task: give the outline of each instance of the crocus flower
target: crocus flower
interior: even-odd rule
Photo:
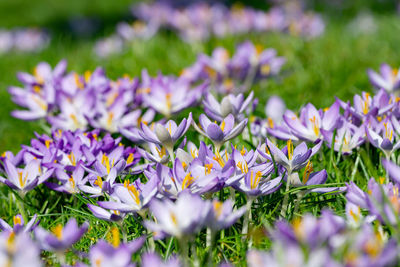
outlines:
[[[178,127],[174,121],[170,120],[164,124],[157,123],[151,128],[146,125],[142,123],[141,125],[142,131],[138,133],[142,138],[144,140],[148,142],[164,146],[167,150],[170,156],[173,157],[174,155],[173,149],[175,144],[177,140],[183,136],[189,128],[192,121],[192,115],[190,112],[188,119],[184,118]]]
[[[88,208],[92,213],[94,216],[100,219],[108,221],[117,222],[121,221],[125,216],[125,213],[121,213],[120,211],[115,210],[111,210],[105,209],[101,207],[90,204],[87,204]]]
[[[30,236],[29,233],[21,232],[17,234],[14,232],[3,231],[5,232],[0,233],[0,266],[27,266],[38,267],[43,266],[43,262],[41,261],[40,250],[38,246],[33,241]]]
[[[386,92],[391,93],[399,89],[400,87],[400,73],[398,69],[393,69],[387,64],[382,64],[380,67],[380,74],[379,74],[374,71],[370,69],[367,71],[369,79],[373,86],[379,89],[383,88]]]
[[[79,227],[75,219],[71,218],[64,227],[60,224],[52,228],[51,232],[49,232],[39,226],[34,230],[35,237],[39,242],[42,249],[49,251],[63,251],[69,248],[81,238],[86,232],[89,226],[86,222]]]
[[[265,107],[265,113],[268,119],[268,121],[271,120],[272,122],[272,129],[274,125],[280,125],[283,119],[283,114],[285,113],[286,107],[286,106],[283,100],[278,96],[271,96],[268,100],[268,101]]]
[[[20,232],[30,232],[35,229],[39,222],[37,219],[37,215],[35,214],[27,224],[25,225],[22,215],[19,214],[13,217],[13,226],[11,226],[2,219],[0,217],[0,230],[8,232],[13,232],[17,234]]]
[[[361,126],[362,127],[357,127],[350,123],[344,122],[342,126],[337,129],[334,139],[333,149],[338,152],[341,151],[342,155],[347,155],[351,154],[354,149],[360,147],[365,141],[364,137],[365,135],[365,128]],[[324,137],[324,139],[327,143],[330,148],[332,146],[333,132],[331,131],[326,131],[321,128],[321,132]]]
[[[79,187],[85,185],[88,179],[88,178],[84,176],[84,169],[79,164],[72,173],[73,174],[69,175],[64,171],[60,169],[55,170],[56,177],[57,175],[58,180],[62,182],[62,185],[50,183],[48,182],[45,184],[49,187],[54,190],[71,194],[75,194],[80,192],[80,191]]]
[[[391,161],[386,159],[382,159],[382,164],[389,176],[395,183],[400,184],[400,167]]]
[[[322,144],[321,141],[312,148],[311,149],[307,148],[307,145],[303,142],[297,146],[293,150],[293,145],[290,139],[287,143],[287,146],[284,153],[278,148],[268,139],[266,139],[266,144],[269,148],[274,158],[275,162],[281,165],[287,170],[288,174],[301,169],[306,166],[309,160],[314,154],[318,152]],[[269,156],[263,152],[267,150],[261,148],[257,150],[267,158]],[[287,152],[287,157],[286,154],[286,150]]]
[[[282,175],[272,179],[269,177],[263,177],[263,173],[255,168],[255,170],[250,169],[244,176],[244,177],[231,184],[232,187],[244,193],[249,196],[254,197],[270,194],[278,190],[281,187]],[[273,169],[273,166],[271,163],[269,170],[270,173]]]
[[[202,113],[199,118],[200,128],[196,123],[192,123],[196,130],[201,134],[207,137],[212,140],[217,150],[219,150],[222,145],[227,141],[236,137],[241,133],[247,124],[247,119],[242,121],[235,126],[234,125],[235,120],[233,115],[231,114],[224,118],[220,125],[212,122]]]
[[[211,93],[208,93],[203,101],[204,108],[207,115],[213,119],[221,122],[224,118],[230,114],[234,116],[237,122],[243,121],[244,117],[243,113],[251,103],[254,95],[252,91],[247,98],[244,98],[243,93],[236,96],[231,94],[223,98],[220,104]]]
[[[309,141],[314,142],[321,138],[321,129],[328,130],[332,130],[336,126],[340,113],[339,114],[340,104],[336,101],[331,107],[324,112],[318,110],[310,103],[305,106],[300,112],[300,119],[292,112],[288,110],[285,113],[283,117],[285,122],[290,129],[292,133],[301,139]]]
[[[39,184],[40,184],[47,180],[52,174],[54,170],[49,170],[45,171],[41,168],[39,160],[35,159],[31,160],[23,169],[18,168],[11,163],[8,159],[5,159],[4,164],[6,174],[8,179],[0,177],[0,181],[12,188],[19,191],[23,194],[31,190]]]
[[[377,148],[381,149],[382,151],[385,155],[388,160],[394,151],[400,147],[400,142],[395,143],[395,137],[393,134],[394,131],[393,126],[391,122],[387,120],[386,120],[381,123],[385,127],[379,132],[377,132],[366,125],[365,128],[366,133],[369,140],[371,144]]]
[[[167,261],[163,261],[159,255],[153,252],[148,252],[142,255],[142,265],[140,266],[147,267],[159,266],[162,267],[183,267],[182,263],[180,262],[178,257],[173,257],[175,256],[170,257]]]
[[[131,262],[132,254],[139,250],[143,246],[145,239],[141,237],[127,243],[121,243],[120,240],[119,232],[117,228],[111,228],[112,237],[111,244],[103,240],[99,240],[94,246],[92,246],[89,252],[89,257],[92,267],[105,267],[109,266],[122,267],[134,267],[135,265]]]
[[[217,200],[213,200],[210,215],[207,224],[212,230],[216,231],[227,228],[234,224],[246,211],[246,207],[242,207],[237,210],[233,210],[233,205],[234,203],[230,200],[226,200],[225,202],[221,202]]]
[[[152,178],[145,184],[141,183],[140,180],[136,180],[135,182],[131,183],[127,179],[122,187],[122,185],[116,185],[110,197],[114,200],[112,201],[99,201],[98,204],[103,208],[107,209],[116,210],[127,213],[130,212],[138,212],[148,205],[149,202],[153,199],[157,192],[159,180]]]
[[[167,235],[174,236],[179,239],[183,238],[187,238],[196,233],[202,228],[204,227],[211,207],[211,203],[204,201],[197,195],[193,195],[189,192],[183,192],[179,197],[175,203],[165,198],[163,201],[155,200],[151,203],[149,209],[156,218],[157,222],[145,221],[145,227],[154,232],[156,236],[161,238]],[[196,210],[195,214],[192,210]]]
[[[189,83],[182,79],[177,79],[169,77],[164,77],[164,79],[158,78],[152,80],[149,88],[149,92],[142,95],[143,99],[144,105],[149,107],[164,115],[164,116],[168,118],[172,115],[177,113],[190,106],[194,105],[200,98],[207,85],[206,83],[199,86],[195,88],[191,88]]]

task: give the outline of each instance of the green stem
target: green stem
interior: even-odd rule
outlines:
[[[243,226],[242,229],[242,233],[243,239],[246,239],[248,234],[249,224],[251,220],[252,215],[251,212],[251,207],[253,202],[253,198],[252,197],[248,197],[246,205],[246,212],[244,218]]]
[[[288,205],[289,193],[288,193],[290,186],[290,180],[291,172],[288,172],[286,184],[285,194],[282,205],[281,213],[281,217],[285,217],[287,212]]]
[[[23,199],[24,195],[24,194],[21,193],[18,198],[18,196],[16,196],[17,205],[20,212],[22,216],[25,223],[29,222],[28,221],[28,219],[26,211],[24,207]]]

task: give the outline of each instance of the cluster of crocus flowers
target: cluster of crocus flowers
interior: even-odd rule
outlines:
[[[160,74],[155,77],[150,77],[145,69],[140,77],[132,78],[126,75],[113,81],[107,77],[103,69],[98,68],[93,71],[86,71],[83,75],[73,72],[67,72],[67,61],[60,61],[53,69],[48,63],[42,62],[35,67],[33,74],[25,73],[18,73],[18,79],[24,85],[20,87],[14,86],[8,88],[14,102],[24,109],[11,112],[14,117],[24,120],[36,120],[45,119],[50,125],[52,129],[71,130],[82,129],[80,130],[99,129],[111,133],[120,133],[136,143],[142,139],[139,134],[142,124],[150,126],[158,113],[169,119],[179,114],[186,109],[200,105],[203,95],[207,95],[203,103],[206,112],[215,119],[219,120],[231,113],[237,121],[244,119],[244,115],[249,109],[253,108],[252,95],[245,99],[243,95],[232,95],[222,100],[221,104],[210,94],[214,91],[219,92],[228,91],[232,92],[248,90],[256,79],[267,78],[278,74],[285,61],[284,57],[278,57],[275,50],[271,49],[256,48],[252,43],[246,42],[239,46],[237,52],[230,61],[228,57],[224,62],[218,63],[222,67],[216,67],[213,62],[219,59],[204,60],[205,55],[199,57],[198,61],[192,67],[185,69],[179,77],[164,75]],[[246,80],[246,86],[238,86]],[[222,49],[215,49],[216,53]],[[224,50],[223,54],[228,52]]]
[[[277,118],[273,119],[269,116],[267,120],[261,118],[253,119],[251,127],[253,135],[264,139],[268,134],[278,139],[285,140],[316,142],[323,141],[327,146],[344,155],[350,155],[353,151],[358,149],[365,143],[369,143],[382,151],[384,155],[388,160],[399,147],[398,136],[400,131],[398,98],[392,93],[388,93],[383,89],[381,89],[374,95],[364,92],[360,95],[355,95],[353,104],[337,99],[330,107],[318,110],[310,103],[306,104],[299,112],[299,115],[290,110],[284,111],[281,120]],[[283,113],[277,110],[278,114]]]
[[[282,67],[287,60],[283,57],[278,57],[275,49],[269,48],[265,48],[260,45],[256,45],[248,41],[238,45],[234,54],[230,57],[229,51],[221,47],[215,48],[211,56],[200,54],[196,62],[191,66],[184,69],[181,74],[181,77],[195,84],[205,79],[209,81],[211,89],[223,94],[235,93],[248,91],[255,81],[260,80],[278,75]],[[242,100],[243,96],[238,96],[235,100],[232,95],[229,96],[232,112],[235,113],[235,108],[239,108],[244,104],[249,105]],[[230,108],[225,104],[228,104],[228,100],[224,99],[221,103],[221,108]],[[209,95],[206,99],[205,105],[214,102]],[[217,111],[215,106],[211,111],[220,113],[227,110]]]
[[[337,216],[328,210],[324,210],[321,217],[317,219],[309,213],[302,218],[295,218],[291,223],[283,221],[278,221],[270,233],[273,238],[272,249],[267,252],[255,250],[248,251],[247,258],[248,265],[252,267],[275,266],[311,266],[315,267],[330,266],[391,266],[395,265],[398,246],[394,239],[390,239],[384,231],[382,226],[375,227],[368,222],[364,222],[357,227],[351,227],[346,220],[339,216]]]
[[[134,15],[149,25],[154,25],[175,30],[182,39],[188,42],[195,42],[207,40],[212,36],[220,37],[254,32],[266,32],[270,31],[285,32],[295,35],[303,36],[307,38],[312,37],[316,37],[324,32],[324,23],[319,15],[308,12],[306,14],[299,6],[288,8],[283,5],[278,5],[267,11],[235,5],[230,8],[220,3],[211,4],[203,3],[193,3],[183,8],[176,8],[166,3],[156,3],[151,4],[143,3],[133,6],[132,10]]]
[[[35,28],[17,28],[10,30],[0,29],[0,55],[6,53],[10,51],[23,52],[37,52],[43,50],[48,44],[50,40],[48,33],[41,29]]]

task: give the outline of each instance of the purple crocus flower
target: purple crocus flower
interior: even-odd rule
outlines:
[[[382,64],[380,67],[380,74],[379,74],[374,71],[370,69],[369,68],[367,72],[371,83],[376,89],[380,89],[383,88],[386,92],[391,93],[392,93],[400,88],[400,73],[399,69],[393,69],[387,64]]]
[[[203,101],[204,108],[207,115],[213,119],[221,122],[224,118],[230,114],[234,116],[236,121],[239,122],[243,120],[244,118],[243,112],[247,109],[251,102],[253,98],[253,92],[250,92],[249,96],[245,99],[242,93],[236,96],[231,94],[223,98],[220,104],[211,93],[208,93]]]
[[[176,237],[179,239],[189,237],[193,234],[197,233],[200,229],[204,227],[211,208],[211,203],[204,201],[198,196],[186,191],[181,193],[175,203],[165,198],[162,202],[158,200],[153,200],[149,207],[151,212],[156,217],[156,222],[149,221],[145,221],[144,224],[149,230],[153,231],[157,238],[161,238],[167,235]],[[196,210],[195,214],[192,210]]]
[[[207,226],[211,228],[214,231],[218,231],[229,227],[235,223],[246,211],[246,207],[242,207],[234,212],[233,207],[234,203],[230,200],[226,200],[225,202],[221,202],[217,200],[213,200],[210,215],[208,219]]]
[[[139,133],[140,131],[140,127],[141,123],[148,125],[153,121],[155,115],[155,111],[152,109],[148,109],[147,111],[142,114],[142,110],[135,110],[130,113],[130,114],[125,116],[126,118],[130,123],[122,126],[119,128],[119,132],[127,138],[132,141],[137,143],[138,142],[142,141],[142,139]]]
[[[272,128],[276,125],[280,125],[283,119],[283,116],[285,112],[286,108],[286,106],[283,100],[278,96],[271,96],[268,100],[268,101],[265,107],[265,113],[269,122],[271,119],[272,125],[271,129]]]
[[[212,140],[215,146],[216,150],[219,150],[223,144],[227,141],[236,137],[241,133],[247,124],[247,119],[242,121],[235,126],[234,125],[235,120],[233,115],[231,114],[224,118],[220,125],[212,122],[202,113],[199,118],[200,128],[196,123],[192,123],[195,129],[201,134],[207,137]]]
[[[151,267],[155,266],[166,267],[183,267],[183,265],[180,261],[178,257],[173,256],[168,259],[164,262],[159,255],[153,252],[148,252],[142,255],[142,267]]]
[[[400,142],[395,143],[394,129],[392,124],[391,121],[387,120],[381,122],[383,123],[377,126],[384,126],[379,128],[382,128],[380,129],[377,127],[378,132],[377,132],[366,124],[365,129],[368,138],[371,144],[377,148],[381,149],[382,151],[385,155],[388,160],[394,151],[400,147]]]
[[[389,160],[385,159],[382,159],[382,164],[389,176],[395,183],[400,184],[400,167],[394,163]]]
[[[148,142],[164,146],[167,150],[170,156],[174,158],[174,151],[173,153],[174,146],[177,140],[183,136],[189,128],[192,121],[192,115],[190,112],[188,119],[184,118],[178,126],[174,121],[170,120],[164,124],[157,123],[150,128],[145,124],[141,124],[142,131],[138,133],[142,138],[144,140]]]
[[[14,232],[3,231],[5,232],[0,233],[0,266],[27,266],[38,267],[43,266],[43,262],[41,261],[40,250],[36,243],[32,240],[29,234],[25,232],[21,232],[17,234]]]
[[[198,102],[201,96],[207,85],[206,83],[199,86],[195,88],[191,88],[190,84],[183,79],[178,79],[170,77],[158,77],[150,80],[149,92],[142,95],[143,99],[144,105],[153,109],[162,114],[168,118],[172,116],[170,115],[176,114],[186,108],[193,105]]]
[[[131,262],[132,254],[139,250],[143,246],[145,239],[141,237],[127,243],[120,244],[119,230],[116,228],[111,229],[112,235],[112,244],[109,243],[103,240],[99,240],[90,250],[89,255],[91,266],[95,267],[105,267],[109,266],[122,267],[134,267],[135,265]]]
[[[69,248],[81,238],[86,232],[89,226],[90,225],[86,222],[79,227],[75,219],[71,218],[64,227],[60,224],[52,228],[51,233],[47,231],[39,226],[34,230],[35,237],[38,241],[43,249],[49,251],[63,251]]]
[[[337,129],[335,137],[333,146],[334,150],[338,152],[341,151],[342,155],[347,155],[351,154],[354,149],[360,147],[365,141],[364,137],[365,137],[365,127],[358,127],[353,124],[344,121],[342,126]],[[324,139],[327,143],[330,148],[332,146],[333,132],[331,131],[326,131],[321,128],[321,132],[324,137]]]
[[[11,163],[7,158],[4,162],[5,171],[7,178],[0,177],[0,181],[13,189],[17,190],[23,194],[31,190],[39,184],[40,184],[47,180],[52,174],[54,170],[48,170],[46,171],[42,170],[41,165],[39,160],[35,159],[31,160],[23,169],[18,168]]]
[[[119,222],[122,221],[126,214],[116,210],[111,210],[105,209],[101,207],[90,204],[87,204],[88,208],[92,213],[94,216],[98,218],[103,220],[115,222]]]
[[[329,109],[324,112],[318,110],[310,103],[305,106],[300,112],[300,119],[294,113],[289,110],[286,111],[283,117],[285,122],[290,129],[292,133],[301,139],[309,141],[314,142],[322,138],[321,129],[329,131],[335,127],[337,122],[340,115],[339,110],[341,105],[336,101]]]
[[[287,171],[289,175],[294,171],[297,171],[301,169],[306,166],[309,160],[314,154],[318,152],[322,144],[322,141],[318,142],[313,148],[309,149],[304,141],[293,149],[293,145],[290,139],[288,142],[286,147],[283,152],[278,148],[267,138],[266,141],[266,146],[268,146],[274,158],[275,162],[283,166]],[[265,149],[261,146],[258,150],[266,159],[269,156],[264,153]]]
[[[46,184],[47,186],[56,191],[65,192],[65,193],[74,194],[81,192],[80,191],[79,187],[85,185],[88,179],[88,177],[84,177],[84,170],[81,165],[78,165],[72,173],[73,174],[69,175],[64,171],[58,168],[55,172],[56,175],[58,180],[62,182],[62,185],[50,183],[48,181]]]
[[[30,232],[34,230],[38,224],[40,222],[37,220],[37,216],[36,213],[26,225],[25,224],[22,215],[19,214],[13,217],[13,226],[11,226],[6,222],[4,220],[0,218],[0,230],[7,232],[13,232],[17,234],[20,232]]]
[[[148,204],[155,196],[157,192],[159,180],[155,178],[151,178],[146,184],[142,184],[139,179],[134,182],[130,184],[129,180],[124,181],[124,185],[116,185],[110,197],[114,200],[112,201],[98,201],[99,206],[106,209],[117,210],[124,213],[133,212],[138,212],[148,205]]]

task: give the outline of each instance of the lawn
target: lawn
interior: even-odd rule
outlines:
[[[311,102],[320,108],[331,104],[336,96],[348,101],[356,93],[372,90],[366,74],[367,67],[377,69],[383,61],[395,66],[400,61],[400,51],[398,47],[400,40],[400,16],[390,10],[391,5],[387,3],[379,5],[378,13],[372,13],[377,24],[376,32],[365,34],[355,34],[347,27],[355,12],[364,10],[364,4],[355,2],[354,6],[348,7],[337,16],[327,5],[318,8],[327,12],[324,17],[327,22],[326,33],[317,39],[308,41],[283,34],[257,34],[210,40],[194,47],[181,41],[171,33],[163,33],[148,41],[138,41],[122,54],[103,60],[96,58],[92,51],[96,37],[109,34],[114,30],[114,25],[122,18],[129,17],[127,11],[130,1],[118,1],[115,5],[107,1],[98,1],[98,5],[90,5],[83,1],[20,1],[1,1],[0,6],[0,24],[6,27],[34,25],[47,27],[54,36],[49,47],[38,54],[24,54],[12,53],[0,56],[0,83],[2,104],[0,114],[2,123],[0,127],[0,146],[3,151],[8,150],[17,151],[21,144],[27,144],[33,135],[33,131],[41,131],[36,123],[28,123],[13,119],[9,113],[16,107],[10,100],[7,88],[11,85],[19,85],[15,75],[19,71],[31,72],[38,62],[47,61],[53,66],[61,59],[68,59],[68,69],[83,73],[86,70],[92,70],[98,66],[102,66],[110,77],[116,78],[126,73],[137,77],[144,67],[153,75],[160,71],[165,74],[178,74],[180,70],[194,62],[198,53],[210,53],[215,46],[223,46],[233,51],[235,45],[244,40],[251,40],[264,46],[277,49],[280,54],[288,59],[283,76],[278,80],[253,88],[257,92],[264,92],[258,97],[262,98],[277,94],[285,100],[289,108],[296,110],[304,103]],[[69,18],[77,15],[94,17],[101,21],[95,37],[79,38],[67,32]],[[374,6],[374,1],[370,1],[370,6]],[[263,98],[260,103],[266,103]]]
[[[307,40],[301,37],[280,33],[246,34],[211,39],[201,43],[191,44],[183,42],[171,31],[162,31],[149,40],[138,40],[131,43],[123,52],[104,59],[97,57],[93,51],[96,40],[112,33],[120,20],[129,19],[130,0],[116,1],[99,0],[94,3],[80,0],[62,1],[41,0],[36,1],[16,0],[0,2],[0,25],[5,28],[21,26],[36,26],[46,28],[52,36],[49,46],[39,53],[11,52],[0,56],[0,145],[1,151],[18,152],[22,144],[28,145],[36,132],[42,134],[43,130],[38,121],[28,122],[12,118],[9,112],[19,108],[11,100],[7,90],[9,86],[20,86],[16,74],[20,71],[31,73],[36,65],[43,60],[54,66],[62,59],[68,60],[68,70],[80,73],[100,67],[104,68],[108,76],[115,80],[125,74],[135,77],[140,76],[143,69],[147,69],[152,76],[158,73],[178,75],[184,68],[193,64],[200,53],[210,54],[216,47],[226,47],[232,54],[239,43],[249,40],[266,48],[273,48],[287,60],[279,76],[254,85],[252,89],[260,103],[256,114],[262,114],[267,99],[274,94],[280,96],[290,110],[297,111],[310,102],[318,108],[330,107],[337,97],[346,102],[353,100],[353,96],[364,91],[374,92],[367,75],[368,67],[376,70],[385,62],[394,67],[398,67],[400,60],[400,15],[396,10],[396,1],[354,1],[350,3],[338,1],[308,1],[315,11],[320,12],[326,24],[325,33],[317,38]],[[86,204],[97,202],[86,194],[62,195],[41,185],[27,195],[24,201],[26,211],[31,215],[39,213],[42,226],[49,229],[71,217],[78,218],[78,222],[89,221],[91,225],[86,235],[74,248],[85,251],[99,238],[113,239],[111,224],[97,219],[86,209]],[[324,144],[319,153],[315,155],[314,169],[318,171],[326,168],[328,174],[327,185],[344,186],[352,179],[362,190],[366,190],[369,177],[384,177],[386,173],[380,162],[381,152],[368,144],[362,146],[356,153],[341,156]],[[255,237],[266,228],[273,226],[279,216],[281,202],[290,194],[289,203],[296,203],[296,194],[302,189],[292,188],[290,192],[282,190],[254,201],[253,212],[254,228],[250,230],[256,247],[269,248],[271,244],[268,238],[258,243]],[[244,267],[247,247],[237,231],[238,226],[225,231],[218,243],[222,251],[215,251],[214,258],[225,258]],[[340,215],[345,215],[345,194],[331,195],[307,195],[301,204],[299,214],[311,213],[320,216],[322,208],[329,207]],[[17,205],[21,199],[6,186],[0,186],[0,218],[10,218],[23,208]],[[123,228],[129,240],[139,237],[147,229],[140,224],[142,217],[134,215],[125,220]],[[84,35],[72,32],[71,20],[87,18],[95,22],[94,30]],[[183,248],[176,238],[157,242],[157,248],[166,255]],[[192,247],[202,259],[207,259],[207,249],[203,249],[207,234],[204,230],[194,239]],[[375,26],[361,31],[355,20],[362,13],[372,19]],[[247,205],[249,198],[244,194],[236,193],[236,203],[238,207]],[[258,146],[240,135],[236,140],[240,147],[244,144],[249,149]],[[48,265],[55,264],[53,254],[44,251],[43,257]],[[225,188],[215,193],[221,200],[233,193]],[[124,177],[120,176],[117,181],[122,182],[124,178],[143,180],[145,176],[128,175]],[[185,111],[174,118],[176,123],[189,114]],[[269,6],[258,1],[249,1],[256,6],[263,8]],[[68,255],[71,263],[78,259],[70,249]],[[193,115],[196,121],[203,110],[196,108]],[[388,227],[384,229],[394,235],[400,232]],[[305,164],[304,175],[314,170]],[[287,217],[291,219],[298,215],[296,211]],[[133,260],[140,260],[140,255],[135,255]],[[188,137],[198,136],[192,131]],[[275,174],[279,173],[274,162]],[[148,240],[145,246],[152,247]],[[308,147],[315,145],[309,141]],[[290,152],[284,149],[290,158]]]

